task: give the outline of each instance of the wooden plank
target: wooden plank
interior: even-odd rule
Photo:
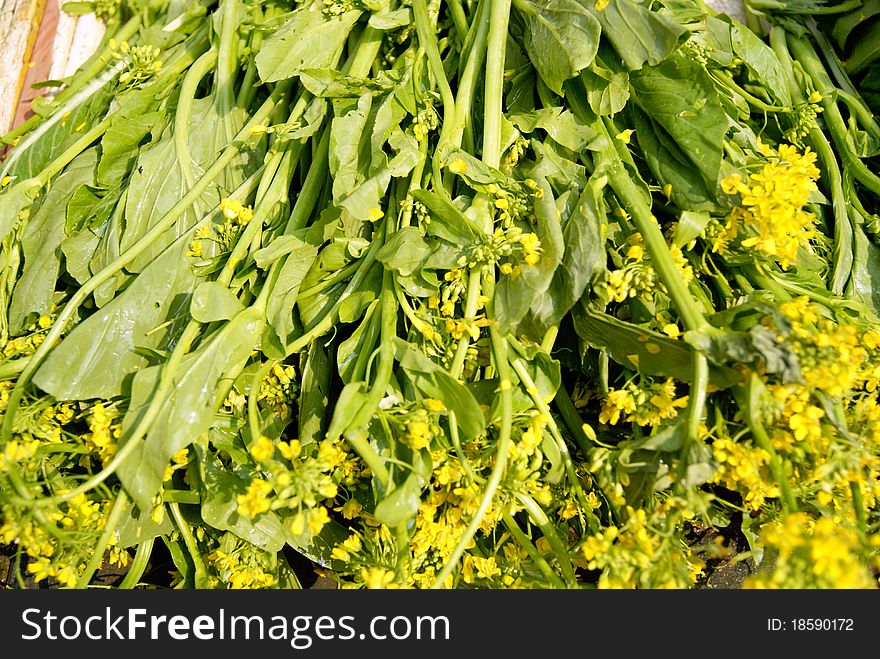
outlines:
[[[27,66],[31,59],[31,53],[35,43],[46,0],[0,0],[0,52],[2,56],[0,63],[0,134],[10,128],[16,110],[27,73]]]
[[[64,68],[57,74],[53,73],[53,77],[62,78],[71,76],[95,51],[101,42],[105,31],[105,26],[92,14],[76,17],[69,16],[62,12],[62,16],[66,16],[68,20],[73,22],[73,35],[69,46],[64,50],[56,49],[55,55],[60,61],[60,54],[64,53]]]
[[[36,22],[32,22],[29,34],[30,46],[21,41],[24,23],[20,13],[14,25],[19,26],[13,31],[12,11],[8,12],[9,22],[3,22],[17,37],[4,40],[0,36],[0,50],[3,54],[4,67],[0,74],[6,73],[9,80],[7,87],[0,86],[0,101],[7,99],[0,113],[0,133],[5,132],[30,117],[30,103],[38,94],[53,94],[56,88],[33,89],[32,85],[49,79],[56,80],[68,78],[85,62],[101,42],[105,28],[93,15],[72,16],[59,9],[65,0],[39,0],[43,8]],[[0,0],[11,7],[13,2],[21,2],[25,0]],[[32,3],[37,0],[27,0]]]

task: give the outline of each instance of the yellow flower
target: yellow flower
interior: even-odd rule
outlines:
[[[263,435],[251,446],[250,450],[251,456],[258,462],[265,462],[269,460],[274,456],[275,446],[271,439]]]
[[[460,158],[456,158],[449,163],[448,167],[449,171],[455,174],[463,174],[467,172],[467,164],[464,160]]]
[[[727,177],[720,183],[725,194],[741,194],[740,206],[732,212],[751,235],[741,242],[744,247],[751,247],[770,256],[776,257],[783,268],[787,268],[796,259],[798,248],[807,244],[814,234],[815,215],[803,210],[816,186],[815,180],[821,175],[815,164],[817,154],[806,147],[801,155],[795,146],[782,144],[776,151],[766,148],[768,161],[760,171],[750,175],[748,182],[743,182],[737,173]]]
[[[419,420],[415,420],[407,422],[407,434],[403,439],[409,446],[415,450],[419,450],[423,448],[427,448],[430,444],[432,436],[430,427],[425,421]]]
[[[264,512],[268,511],[271,507],[271,503],[267,497],[272,491],[272,485],[266,481],[259,479],[255,479],[250,484],[248,490],[245,494],[236,496],[236,500],[238,505],[238,513],[246,518],[252,518]]]
[[[309,511],[308,520],[309,531],[313,535],[319,535],[326,524],[330,522],[330,518],[326,509],[322,506],[319,506]]]
[[[276,443],[276,447],[284,458],[288,460],[293,460],[299,456],[301,452],[301,442],[297,439],[292,439],[288,441],[279,441]]]
[[[535,233],[525,233],[516,237],[522,248],[524,262],[530,265],[535,265],[540,261],[541,247],[541,241]]]
[[[394,572],[377,566],[365,567],[361,569],[361,578],[365,585],[369,589],[381,589],[386,587],[394,581]]]
[[[342,506],[334,509],[336,512],[340,512],[343,517],[348,520],[355,519],[363,509],[362,505],[356,500],[352,498],[345,502]]]

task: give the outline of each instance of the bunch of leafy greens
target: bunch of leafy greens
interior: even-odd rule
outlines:
[[[105,41],[83,67],[33,104],[34,116],[2,138],[9,148],[0,165],[0,407],[0,543],[15,548],[19,587],[38,581],[85,588],[108,563],[126,567],[120,587],[298,587],[290,549],[325,567],[342,585],[362,587],[694,587],[709,578],[711,566],[744,550],[757,570],[749,585],[874,587],[880,433],[880,291],[878,127],[880,2],[749,1],[747,26],[710,10],[698,0],[205,0],[195,5],[165,0],[67,2],[67,12],[95,13],[108,24]],[[828,540],[832,518],[837,545],[821,569],[810,559]],[[165,550],[177,568],[172,582],[149,566]]]

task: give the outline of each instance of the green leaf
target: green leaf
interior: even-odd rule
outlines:
[[[848,75],[853,76],[858,74],[876,62],[880,55],[880,21],[874,21],[857,39],[845,63],[845,68]]]
[[[153,331],[161,324],[171,320],[180,323],[183,315],[182,302],[188,298],[195,284],[195,277],[183,253],[188,246],[182,238],[152,263],[120,294],[105,306],[77,325],[48,355],[34,377],[35,384],[58,400],[107,399],[121,395],[125,379],[145,366],[147,360],[137,351],[141,348],[158,348],[167,335],[173,335],[174,324],[163,332]]]
[[[657,66],[646,67],[630,76],[638,101],[648,115],[653,119],[673,138],[695,166],[710,192],[715,190],[723,152],[723,139],[728,127],[729,120],[722,107],[713,83],[703,68],[697,63],[677,54]]]
[[[133,167],[137,157],[139,145],[144,138],[160,120],[162,116],[159,112],[140,115],[119,114],[114,116],[108,129],[101,140],[101,158],[97,168],[96,180],[99,185],[106,188],[116,186]]]
[[[432,252],[431,248],[422,237],[419,229],[409,226],[396,231],[391,238],[379,251],[376,258],[385,265],[387,269],[397,272],[402,275],[409,275],[418,269]]]
[[[105,85],[85,102],[73,109],[68,116],[61,118],[53,124],[25,148],[23,144],[10,152],[8,158],[0,169],[8,168],[7,173],[21,182],[31,177],[38,177],[51,162],[82,137],[84,127],[96,124],[107,111],[111,96],[109,86]],[[0,203],[0,217],[3,218],[4,204]],[[0,219],[0,237],[3,235],[3,221]]]
[[[413,24],[412,13],[410,7],[402,7],[395,10],[378,12],[374,12],[369,19],[368,24],[371,28],[378,30],[392,30]]]
[[[702,235],[711,218],[709,212],[693,211],[684,210],[680,215],[676,226],[673,240],[673,244],[681,248]]]
[[[190,184],[185,180],[179,164],[176,144],[169,126],[159,141],[142,149],[137,160],[137,165],[129,180],[125,212],[125,228],[120,241],[121,250],[126,250],[139,241],[188,192]],[[227,147],[246,119],[246,112],[240,108],[233,108],[223,118],[211,97],[195,99],[188,129],[188,143],[194,179],[198,177],[223,148]],[[219,203],[222,191],[235,190],[256,169],[256,160],[245,152],[238,155],[200,198],[178,219],[176,223],[127,266],[130,271],[139,272],[178,237],[191,228],[206,210],[214,207]]]
[[[301,233],[281,235],[273,238],[269,244],[254,253],[254,259],[258,267],[262,270],[268,270],[270,266],[281,258],[293,252],[304,244],[302,232]]]
[[[360,411],[369,401],[369,396],[365,390],[365,382],[357,381],[345,385],[338,396],[327,432],[327,439],[334,442],[345,432],[358,417]]]
[[[650,170],[663,187],[671,186],[670,200],[680,208],[692,211],[710,211],[716,208],[714,198],[702,177],[694,176],[696,165],[665,131],[654,121],[635,108],[633,112],[636,139]]]
[[[788,344],[777,340],[777,332],[758,324],[745,331],[733,331],[713,332],[687,331],[684,336],[685,341],[706,355],[709,360],[715,364],[724,365],[744,364],[753,367],[759,367],[766,373],[777,374],[784,384],[799,383],[803,381],[797,356]]]
[[[231,472],[226,470],[216,456],[203,450],[201,446],[197,446],[196,451],[201,469],[200,488],[201,493],[200,514],[206,524],[216,529],[229,532],[268,552],[274,553],[280,551],[288,541],[289,533],[276,513],[269,511],[251,519],[243,517],[238,514],[237,496],[245,494],[254,475],[243,469]]]
[[[866,23],[865,21],[880,13],[880,0],[865,0],[862,6],[838,18],[834,23],[832,34],[838,45],[842,50],[846,47],[848,39],[853,30]]]
[[[391,528],[408,522],[417,515],[422,499],[421,495],[428,479],[418,470],[413,470],[403,483],[399,485],[379,502],[375,507],[374,515],[377,520]],[[429,465],[431,458],[427,458]]]
[[[573,211],[562,229],[562,238],[565,248],[561,264],[555,272],[547,294],[539,297],[532,305],[532,312],[543,327],[556,326],[583,295],[589,286],[601,280],[606,270],[605,231],[605,205],[602,199],[600,181],[592,180],[582,192]]]
[[[318,252],[317,247],[308,244],[300,240],[298,245],[289,252],[279,272],[278,276],[267,305],[267,317],[270,325],[276,332],[278,336],[285,345],[296,328],[293,317],[293,312],[301,286],[307,274],[315,262]]]
[[[347,11],[337,16],[328,17],[322,12],[323,2],[317,1],[303,6],[293,12],[290,19],[264,41],[255,60],[260,79],[264,82],[274,82],[295,76],[307,69],[321,69],[334,66],[340,55],[349,33],[361,14],[359,10]]]
[[[58,210],[63,209],[74,192],[82,185],[92,180],[97,154],[96,149],[90,149],[72,162],[70,166],[58,177],[33,215],[23,228],[20,239],[24,262],[24,267],[16,282],[8,312],[9,329],[13,336],[23,331],[31,314],[41,315],[50,311],[61,264],[60,246],[64,236],[64,223],[58,220]]]
[[[478,233],[472,225],[468,217],[450,201],[434,192],[419,189],[412,192],[413,197],[427,208],[432,217],[431,222],[427,225],[427,230],[430,234],[454,244],[458,244],[463,247],[472,243],[476,240]]]
[[[195,289],[190,304],[190,314],[194,320],[204,323],[230,319],[234,317],[244,309],[240,300],[228,287],[216,282],[202,282]]]
[[[131,502],[127,502],[117,527],[117,543],[119,547],[124,548],[131,547],[153,538],[172,533],[174,527],[169,516],[164,514],[160,523],[154,522],[150,516],[150,510],[143,511]]]
[[[707,20],[707,26],[715,24],[719,21],[728,22],[730,34],[730,42],[734,52],[748,69],[753,80],[781,105],[788,106],[792,103],[786,77],[775,51],[763,41],[750,29],[727,17]]]
[[[597,9],[595,0],[579,0],[582,4],[594,14],[601,24],[602,33],[606,36],[627,68],[636,71],[646,64],[656,65],[665,60],[688,34],[687,28],[665,15],[649,8],[637,0],[612,0],[602,9]]]
[[[60,244],[60,249],[64,256],[64,270],[80,284],[84,283],[93,275],[90,266],[102,237],[97,236],[93,230],[85,230],[79,233],[64,238]]]
[[[300,74],[300,83],[317,98],[357,98],[366,94],[375,94],[389,91],[394,84],[385,76],[381,76],[374,79],[349,76],[334,69],[320,68],[304,68]]]
[[[594,65],[581,72],[581,77],[587,92],[587,96],[590,107],[597,116],[610,116],[618,113],[625,107],[630,95],[628,74],[624,71],[616,72]]]
[[[595,148],[602,139],[597,131],[590,126],[582,123],[568,110],[562,107],[550,107],[527,113],[513,113],[508,116],[509,120],[521,131],[527,134],[539,129],[546,131],[549,136],[559,144],[577,153],[588,148]]]
[[[360,363],[362,366],[373,350],[379,334],[378,316],[375,312],[378,305],[378,300],[374,300],[367,308],[362,321],[351,335],[339,344],[336,355],[337,361],[337,369],[344,384],[348,384],[362,377],[363,369],[358,367]]]
[[[244,310],[219,330],[199,348],[182,359],[176,373],[175,382],[150,426],[146,436],[116,471],[125,489],[143,510],[148,506],[152,497],[160,490],[165,469],[174,453],[188,446],[207,430],[215,412],[215,397],[219,380],[232,368],[247,358],[259,342],[264,320],[261,311],[254,306]],[[128,434],[139,423],[155,396],[155,390],[164,367],[160,365],[138,371],[133,381],[130,407],[123,420],[123,445]]]
[[[610,358],[627,368],[649,375],[659,375],[687,382],[693,378],[695,349],[686,342],[671,339],[667,336],[594,310],[582,304],[577,307],[573,316],[574,326],[579,336],[589,345],[597,349],[605,350]],[[710,365],[710,382],[721,389],[727,388],[740,381],[741,375],[733,369],[723,366]]]
[[[298,424],[298,438],[303,445],[320,441],[323,435],[328,406],[332,375],[331,363],[327,352],[318,340],[311,343],[303,361],[302,372],[302,383],[299,394],[297,420]]]
[[[547,87],[557,94],[563,95],[563,83],[576,76],[578,72],[587,67],[594,61],[598,49],[601,30],[599,21],[576,0],[546,0],[540,3],[529,0],[514,0],[513,5],[523,18],[525,26],[523,44],[530,59]]]
[[[86,228],[95,229],[105,224],[110,217],[119,201],[122,190],[118,188],[108,191],[96,188],[83,183],[68,200],[66,211],[65,234],[70,235],[79,232]]]
[[[495,290],[494,305],[495,321],[500,331],[507,332],[517,325],[526,315],[531,307],[540,301],[541,297],[548,293],[557,268],[562,261],[565,247],[562,231],[554,198],[549,185],[539,171],[535,170],[531,174],[543,191],[543,198],[534,201],[534,207],[537,220],[537,234],[541,244],[540,260],[534,265],[523,264],[521,273],[517,277],[503,276],[499,281]]]
[[[524,362],[525,368],[536,387],[538,397],[544,402],[548,404],[554,399],[562,382],[560,362],[552,357],[546,352],[537,346],[533,346],[529,352],[529,359]]]
[[[328,162],[333,181],[332,186],[334,201],[343,199],[362,181],[368,176],[370,154],[369,133],[367,128],[373,102],[371,95],[364,95],[357,100],[357,105],[332,120],[331,125]]]
[[[470,390],[423,354],[401,339],[394,339],[395,358],[400,362],[400,366],[412,377],[415,384],[428,397],[435,398],[443,402],[447,409],[455,412],[456,420],[464,440],[474,439],[485,432],[485,420],[479,404]]]
[[[880,248],[866,236],[861,224],[855,224],[854,229],[854,259],[851,277],[847,285],[846,296],[863,302],[874,313],[875,319],[880,318]]]
[[[42,187],[36,179],[25,179],[14,183],[0,194],[0,241],[4,240],[17,226],[20,220],[26,216],[34,200]]]
[[[382,266],[374,263],[367,272],[359,288],[346,296],[338,306],[339,321],[343,323],[352,323],[359,319],[372,302],[379,297],[382,286]]]

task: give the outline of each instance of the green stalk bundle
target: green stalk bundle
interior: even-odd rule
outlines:
[[[694,0],[205,0],[191,7],[163,0],[67,3],[67,12],[95,12],[108,26],[103,45],[28,120],[4,136],[0,175],[0,549],[14,560],[14,587],[93,587],[115,565],[120,588],[300,588],[309,564],[345,588],[698,588],[712,583],[713,569],[744,560],[749,568],[741,587],[876,587],[880,456],[880,237],[879,2],[747,1],[745,25]]]

